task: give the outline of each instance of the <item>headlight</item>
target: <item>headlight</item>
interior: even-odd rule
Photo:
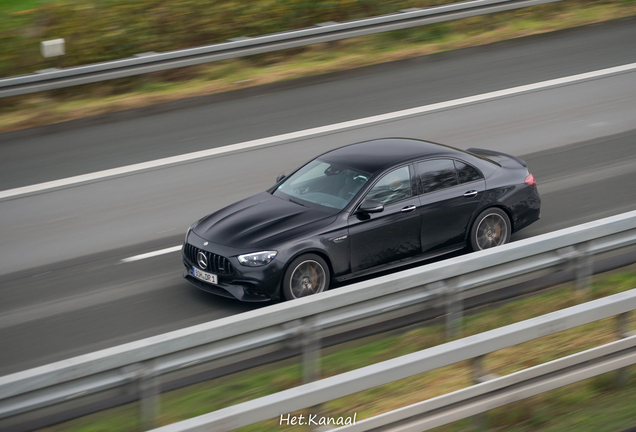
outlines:
[[[266,265],[274,259],[277,254],[277,251],[263,251],[237,256],[240,264],[253,267]]]

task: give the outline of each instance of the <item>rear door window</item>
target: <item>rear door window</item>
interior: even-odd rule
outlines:
[[[455,166],[452,160],[448,159],[433,159],[420,162],[417,163],[417,168],[421,189],[420,193],[425,194],[457,185],[458,183]]]

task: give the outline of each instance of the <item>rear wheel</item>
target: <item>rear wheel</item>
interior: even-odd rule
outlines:
[[[470,235],[470,245],[473,251],[483,250],[505,244],[510,241],[511,233],[511,224],[509,218],[505,212],[498,208],[490,208],[480,213],[473,224]]]
[[[319,256],[315,254],[305,254],[293,260],[286,270],[283,280],[283,292],[286,299],[290,300],[299,298],[325,291],[329,288],[330,278],[330,273],[327,263]]]

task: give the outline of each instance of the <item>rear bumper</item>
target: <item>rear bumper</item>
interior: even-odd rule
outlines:
[[[524,193],[516,203],[513,208],[514,217],[513,232],[516,232],[524,228],[540,219],[541,205],[541,200],[537,187],[526,186]]]

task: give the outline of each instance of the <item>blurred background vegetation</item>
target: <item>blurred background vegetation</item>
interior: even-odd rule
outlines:
[[[0,104],[0,132],[38,126],[148,106],[180,99],[223,92],[280,81],[305,77],[409,58],[630,16],[636,16],[636,0],[566,0],[532,7],[297,48],[72,87],[6,98]],[[458,2],[458,0],[254,0],[247,2],[236,0],[0,0],[0,78],[31,73],[52,67],[63,68],[118,59],[149,52],[162,52],[217,43],[240,37],[250,37],[308,27],[331,21],[341,22],[396,12],[409,8],[423,8]],[[44,60],[40,53],[40,41],[62,38],[66,40],[66,56]]]
[[[0,0],[0,76],[13,76],[51,67],[67,67],[122,58],[145,52],[159,52],[217,43],[240,37],[249,37],[307,27],[330,21],[340,22],[396,12],[406,8],[422,8],[457,2],[456,0],[256,0],[248,2],[234,0]],[[64,37],[66,41],[66,55],[58,59],[43,59],[39,53],[40,41]],[[620,2],[633,4],[635,0],[569,0],[565,3],[587,5]],[[563,8],[560,2],[543,7],[541,13],[555,13]],[[410,37],[414,32],[404,31],[396,35]],[[416,34],[416,38],[436,36]]]
[[[344,21],[394,12],[407,7],[425,7],[453,2],[454,0],[265,0],[247,2],[235,0],[57,0],[38,2],[34,0],[5,0],[0,6],[0,76],[18,75],[57,65],[56,60],[46,60],[40,57],[39,44],[42,40],[65,38],[67,50],[59,65],[63,67],[117,59],[151,51],[158,52],[218,43],[237,37],[248,37],[313,26],[318,23],[330,21]]]

